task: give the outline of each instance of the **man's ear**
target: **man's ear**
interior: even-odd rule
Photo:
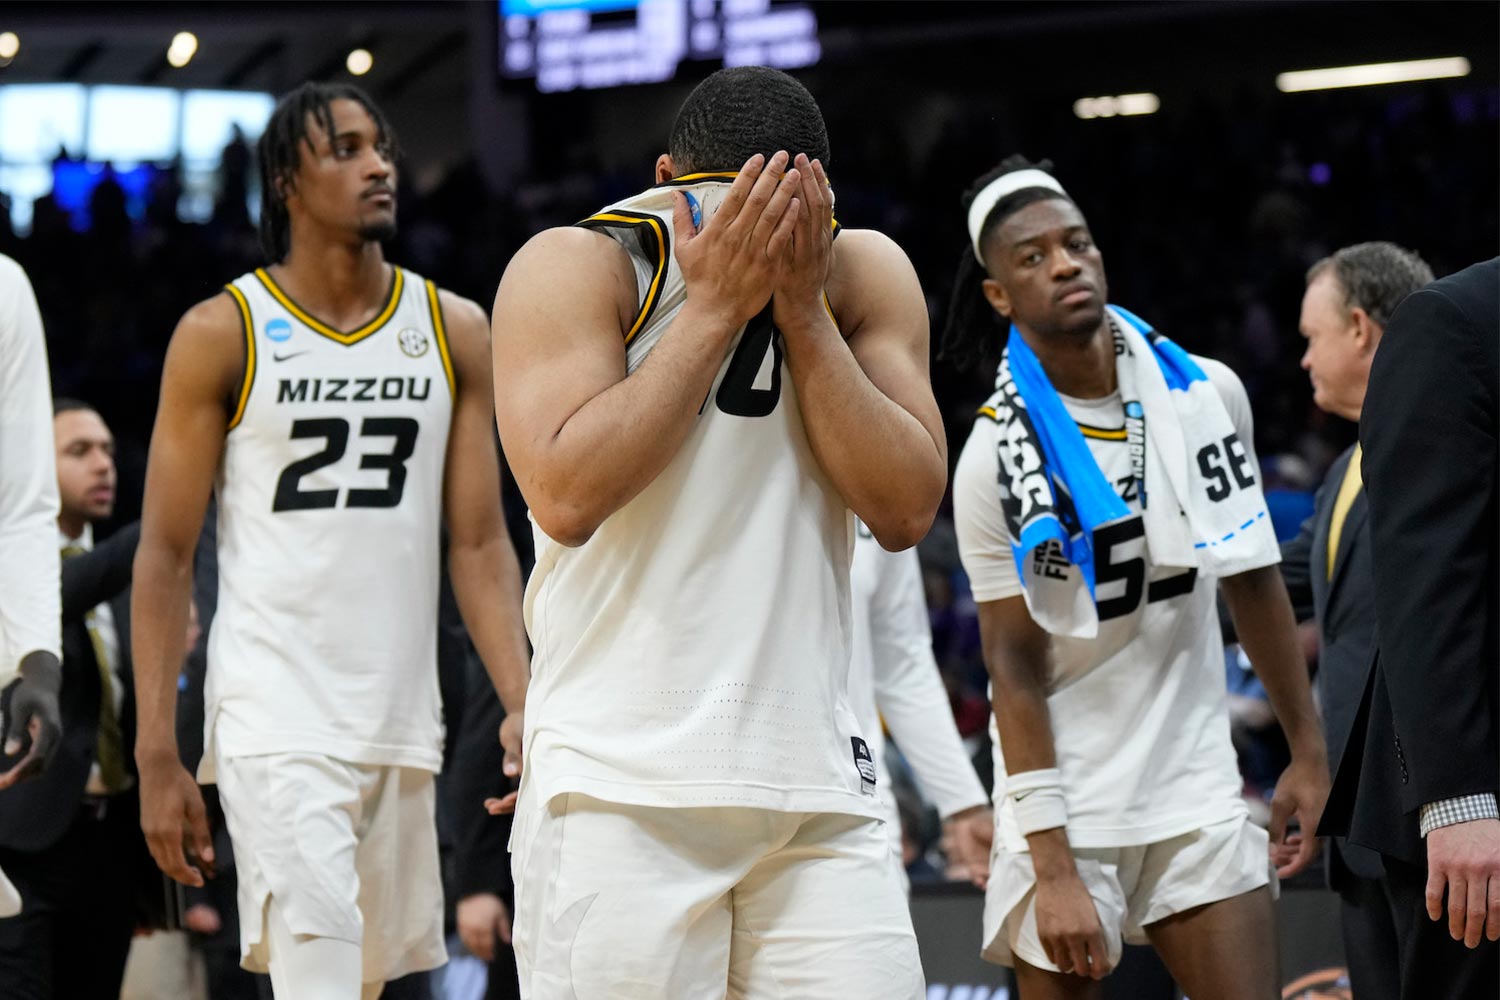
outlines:
[[[992,307],[1000,316],[1009,318],[1011,314],[1011,306],[1008,295],[1002,285],[994,279],[987,277],[982,283],[982,290],[985,297]]]
[[[655,165],[655,175],[656,183],[662,183],[673,179],[676,175],[675,165],[670,154],[664,153],[657,158]]]
[[[1366,355],[1372,354],[1379,343],[1383,330],[1380,324],[1376,323],[1362,307],[1354,306],[1350,312],[1350,320],[1353,325],[1353,334],[1361,354]]]

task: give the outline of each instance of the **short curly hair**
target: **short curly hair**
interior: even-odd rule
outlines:
[[[754,153],[770,156],[781,150],[821,160],[826,169],[829,162],[829,143],[823,116],[813,96],[800,82],[783,71],[761,66],[742,66],[719,70],[701,82],[681,105],[670,134],[668,151],[679,174],[738,170]]]

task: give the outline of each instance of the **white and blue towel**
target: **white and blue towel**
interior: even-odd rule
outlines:
[[[1150,559],[1154,566],[1193,568],[1215,579],[1277,562],[1278,549],[1257,474],[1250,462],[1232,463],[1227,449],[1243,446],[1218,392],[1192,356],[1125,309],[1107,306],[1116,340],[1116,366]],[[1134,515],[1099,469],[1084,438],[1024,338],[1013,328],[996,377],[1002,505],[1011,531],[1013,553],[1033,618],[1052,634],[1088,638],[1096,635],[1094,530]]]

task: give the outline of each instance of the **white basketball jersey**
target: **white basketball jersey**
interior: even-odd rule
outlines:
[[[526,718],[526,772],[544,801],[569,791],[617,802],[656,806],[734,806],[878,815],[872,761],[846,697],[850,637],[849,572],[853,542],[853,516],[812,455],[769,308],[736,335],[691,433],[669,465],[640,494],[605,520],[587,544],[569,549],[535,529],[537,562],[526,592],[525,619],[535,650]],[[636,266],[641,306],[626,339],[628,370],[634,372],[677,316],[687,295],[672,247],[672,190],[687,191],[705,222],[718,207],[733,175],[697,175],[648,190],[582,222],[625,246]]]
[[[1135,516],[1094,530],[1099,634],[1089,639],[1053,636],[1047,700],[1067,810],[1069,843],[1080,848],[1135,846],[1164,840],[1246,813],[1226,705],[1224,645],[1218,620],[1215,581],[1194,571],[1154,564],[1140,516]],[[989,603],[1023,594],[1002,504],[998,458],[999,433],[992,401],[983,408],[958,462],[953,481],[955,523],[962,559],[976,601]],[[1140,512],[1121,397],[1116,393],[1101,399],[1060,398],[1079,428],[1098,467],[1131,511]],[[1218,389],[1242,442],[1254,441],[1253,421],[1244,388],[1231,370],[1214,360],[1193,356]],[[1029,849],[1014,819],[1014,803],[1005,794],[1006,769],[1002,746],[992,718],[998,834],[1011,852]]]
[[[213,780],[213,757],[297,751],[321,753],[355,763],[439,769],[442,732],[435,658],[442,484],[453,399],[452,368],[435,285],[394,267],[389,299],[375,318],[355,331],[340,332],[306,313],[261,269],[226,286],[241,310],[247,353],[246,373],[217,478],[219,599],[209,642],[204,780]]]

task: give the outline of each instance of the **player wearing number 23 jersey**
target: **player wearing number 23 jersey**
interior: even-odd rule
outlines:
[[[385,260],[381,243],[395,235],[395,140],[377,106],[357,87],[308,83],[279,101],[260,143],[263,191],[262,241],[270,262],[186,313],[169,346],[151,450],[133,601],[142,821],[153,856],[168,875],[193,886],[212,874],[211,844],[199,788],[177,760],[174,703],[196,540],[211,491],[218,495],[218,602],[209,640],[202,781],[216,783],[236,855],[242,965],[270,975],[278,997],[376,996],[384,982],[446,962],[442,894],[434,811],[442,736],[436,655],[441,550],[471,637],[502,698],[518,708],[525,672],[519,572],[501,512],[486,323],[482,309]]]
[[[220,596],[210,643],[203,778],[212,779],[213,756],[311,750],[359,763],[440,769],[442,733],[436,667],[436,604],[420,596],[437,593],[443,471],[453,404],[453,371],[436,287],[415,274],[393,266],[387,300],[372,321],[350,332],[339,332],[307,313],[261,268],[228,285],[242,318],[249,363],[240,401],[230,423],[217,480]]]

